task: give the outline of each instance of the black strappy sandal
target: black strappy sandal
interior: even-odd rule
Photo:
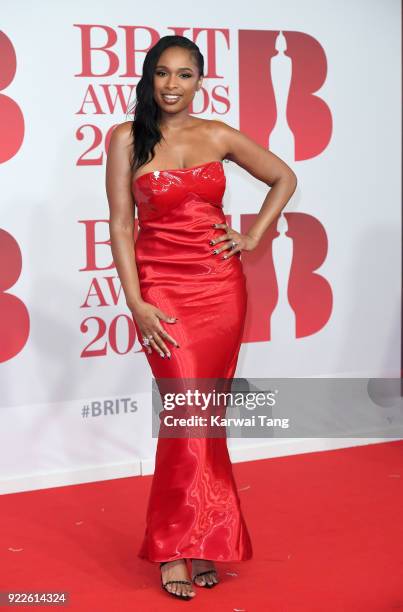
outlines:
[[[212,569],[204,571],[195,574],[192,578],[192,582],[197,586],[201,587],[202,588],[211,588],[217,585],[218,583],[219,582],[214,582],[210,584],[206,582],[202,585],[195,582],[196,578],[201,576],[207,574],[215,573],[218,578],[218,573],[216,569]]]
[[[187,580],[170,580],[165,583],[166,584],[163,583],[162,574],[161,575],[161,585],[163,589],[171,595],[183,600],[188,600],[193,599],[194,596],[175,593],[170,591],[166,588],[168,584],[174,583],[179,584],[185,584],[192,585],[192,582],[191,582]],[[160,568],[167,563],[169,563],[169,561],[165,561],[167,562],[160,562]]]

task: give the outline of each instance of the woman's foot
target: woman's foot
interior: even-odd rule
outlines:
[[[202,559],[192,559],[192,580],[196,585],[210,588],[214,586],[219,582],[218,578],[218,574],[213,561]]]
[[[187,599],[194,597],[196,594],[193,589],[189,576],[185,559],[178,559],[160,564],[161,574],[161,579],[163,588],[173,595]]]

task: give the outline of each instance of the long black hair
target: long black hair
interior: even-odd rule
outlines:
[[[134,140],[131,163],[132,172],[155,157],[154,146],[161,140],[162,136],[159,126],[160,110],[154,99],[154,87],[153,83],[155,68],[162,53],[168,48],[174,46],[185,48],[191,52],[198,66],[199,77],[204,75],[204,59],[198,46],[192,41],[186,37],[177,35],[168,35],[161,38],[147,53],[144,60],[142,76],[136,87],[136,100],[134,108],[134,117],[131,128],[131,133]]]

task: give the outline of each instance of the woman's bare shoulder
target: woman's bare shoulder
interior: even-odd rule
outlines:
[[[239,130],[237,130],[225,122],[221,120],[215,119],[211,119],[210,121],[209,119],[210,128],[212,131],[221,133],[222,134],[227,134],[235,132],[239,132]]]
[[[235,133],[239,133],[238,131],[223,121],[216,119],[210,119],[206,121],[205,126],[207,131],[207,135],[210,141],[216,147],[218,152],[223,158],[226,157],[228,150],[228,143]]]
[[[133,121],[125,121],[115,126],[112,133],[114,140],[118,140],[121,144],[132,145],[133,143],[133,134],[132,129]]]

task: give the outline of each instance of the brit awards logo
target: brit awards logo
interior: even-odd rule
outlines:
[[[239,81],[240,129],[262,146],[271,150],[292,167],[294,162],[308,161],[322,153],[330,142],[332,130],[332,119],[329,107],[316,93],[325,82],[327,71],[326,57],[323,49],[317,40],[303,32],[279,31],[239,30]],[[249,305],[244,335],[244,342],[271,340],[275,326],[279,338],[286,336],[300,338],[315,334],[325,326],[332,312],[332,293],[329,281],[317,270],[326,260],[328,244],[325,228],[315,216],[302,212],[284,212],[269,229],[256,250],[244,258],[243,265],[248,281]],[[256,215],[241,215],[241,232],[245,233],[255,220]]]

